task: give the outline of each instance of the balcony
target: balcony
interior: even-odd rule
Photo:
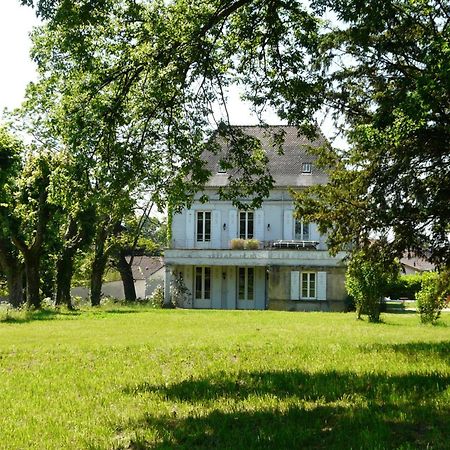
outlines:
[[[341,253],[333,257],[325,250],[316,250],[314,245],[305,243],[305,245],[295,241],[268,241],[261,244],[259,249],[169,249],[165,250],[165,263],[171,265],[196,265],[219,266],[267,266],[272,265],[287,266],[291,265],[296,266],[302,265],[309,266],[337,266],[342,264],[342,260],[345,254]]]

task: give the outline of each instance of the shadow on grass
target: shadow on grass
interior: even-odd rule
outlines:
[[[158,394],[172,411],[169,416],[145,413],[137,420],[128,422],[126,433],[135,437],[125,445],[116,448],[199,449],[291,449],[302,448],[344,449],[427,448],[440,449],[448,448],[448,421],[450,406],[439,398],[450,385],[450,376],[435,374],[429,376],[414,374],[398,376],[334,372],[310,373],[298,371],[240,373],[232,375],[224,373],[208,378],[184,381],[167,386],[157,386],[146,383],[125,388],[126,393],[137,395],[148,393]],[[192,411],[189,416],[177,417],[177,405],[187,406]],[[147,429],[160,438],[158,442],[147,442],[145,436]]]
[[[12,323],[14,324],[27,323],[35,321],[43,321],[59,319],[62,317],[69,317],[78,316],[82,313],[78,311],[60,311],[56,309],[43,309],[39,310],[31,310],[27,311],[9,310],[5,312],[0,317],[0,323]]]
[[[127,309],[113,308],[109,309],[93,308],[81,310],[75,310],[71,311],[67,310],[50,309],[30,310],[7,310],[0,314],[0,323],[6,323],[17,324],[28,323],[36,321],[45,321],[69,318],[85,315],[86,317],[93,316],[106,317],[116,315],[135,314],[143,311],[137,307],[136,309]]]
[[[413,361],[417,361],[420,358],[430,361],[434,359],[438,359],[445,362],[450,366],[450,341],[443,341],[439,342],[412,342],[400,344],[374,344],[367,347],[361,347],[362,350],[367,352],[377,352],[381,353],[387,350],[389,351],[393,351]]]

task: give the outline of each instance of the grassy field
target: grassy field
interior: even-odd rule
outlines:
[[[390,449],[448,449],[450,432],[450,314],[445,312],[439,326],[422,326],[416,314],[384,314],[382,325],[356,321],[353,314],[213,311],[152,310],[126,307],[108,311],[102,310],[59,314],[45,312],[0,323],[0,448],[11,449],[213,449]]]

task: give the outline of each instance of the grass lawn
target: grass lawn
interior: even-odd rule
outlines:
[[[0,323],[0,449],[178,449],[306,449],[448,449],[450,433],[450,313],[444,313],[439,326],[423,326],[415,314],[384,314],[382,325],[355,321],[354,314],[213,311],[156,310],[124,308],[57,314],[49,312],[37,313],[34,318]]]

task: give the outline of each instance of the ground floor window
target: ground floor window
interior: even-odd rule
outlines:
[[[254,268],[248,267],[239,267],[238,270],[238,300],[254,300]]]
[[[195,299],[200,300],[211,300],[211,267],[195,267]]]
[[[301,272],[301,298],[308,299],[314,299],[317,297],[316,292],[316,272]]]

